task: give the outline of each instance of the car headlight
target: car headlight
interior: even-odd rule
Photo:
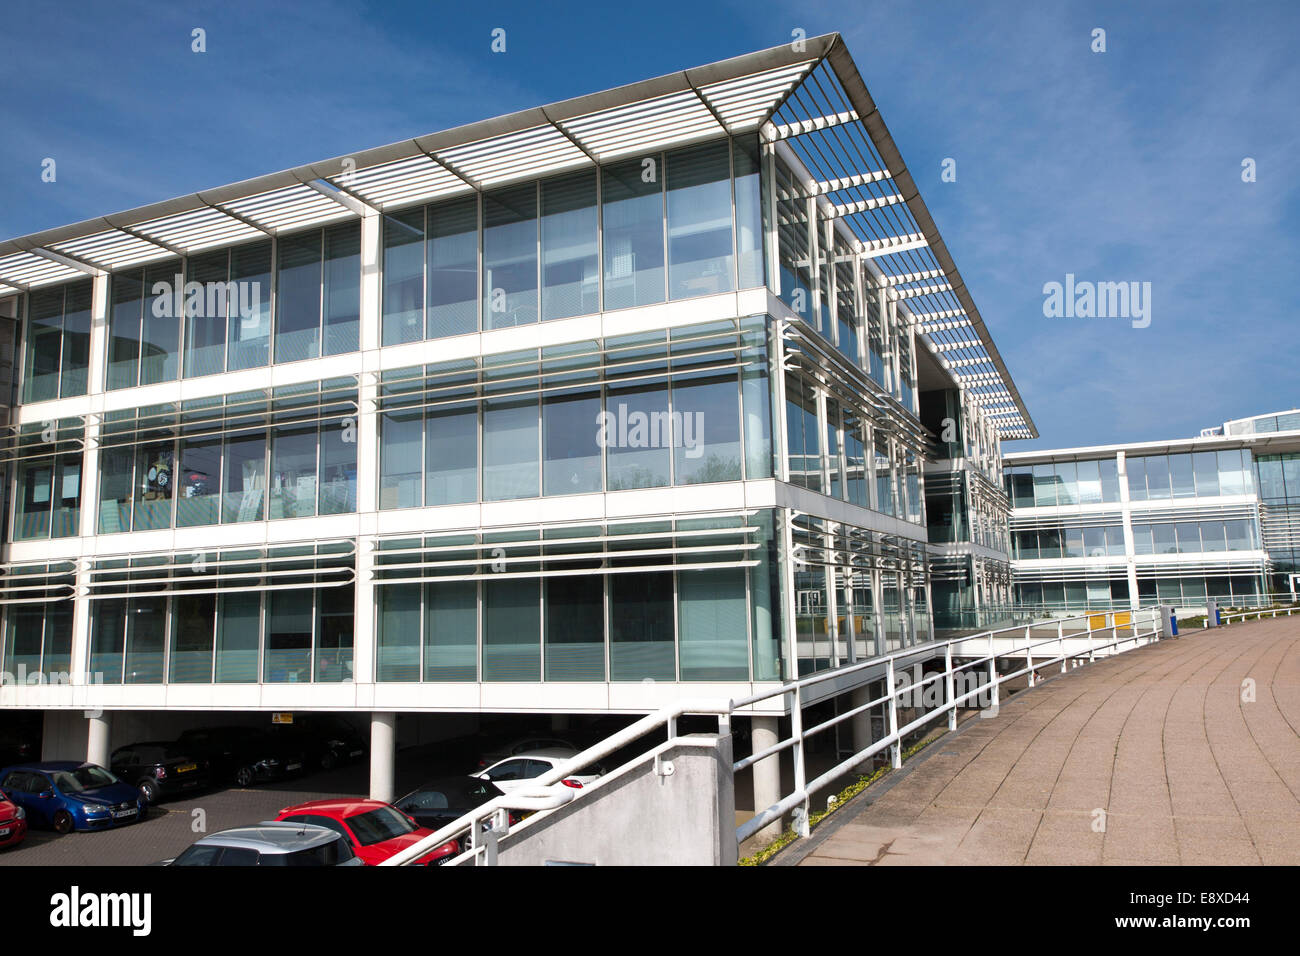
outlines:
[[[15,806],[15,818],[21,820],[25,819],[26,815],[25,809],[20,806]]]
[[[109,811],[105,808],[100,807],[98,808],[89,808],[89,807],[84,810],[86,816],[101,816],[106,815]]]

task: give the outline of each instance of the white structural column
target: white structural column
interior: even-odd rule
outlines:
[[[107,326],[109,302],[109,275],[95,276],[92,285],[92,316],[89,347],[88,391],[94,411],[102,407],[105,382],[108,331]],[[96,535],[99,512],[99,446],[100,424],[93,414],[86,421],[80,481],[81,503],[78,533],[84,543],[92,541]],[[73,610],[70,678],[73,685],[95,684],[94,676],[89,673],[93,602],[82,596],[88,592],[89,574],[87,562],[82,561],[78,570]]]
[[[754,812],[758,813],[779,801],[781,797],[780,755],[776,754],[756,763],[751,768],[753,784]],[[756,753],[773,746],[778,742],[778,719],[774,717],[752,717],[751,722],[751,734],[752,752]],[[761,842],[767,843],[779,836],[782,831],[781,820],[776,820],[760,830],[756,835]]]
[[[390,802],[395,798],[395,736],[396,714],[389,712],[373,712],[371,716],[370,769],[370,784],[369,795],[371,799]]]
[[[376,412],[381,334],[380,271],[382,219],[377,215],[369,212],[361,222],[361,252],[362,264],[360,330],[362,366],[358,390],[358,415],[355,432],[357,443],[357,529],[355,573],[353,680],[365,684],[372,684],[376,670],[376,597],[373,576],[373,536],[377,529],[379,451],[378,418]]]
[[[1135,553],[1135,544],[1132,526],[1131,507],[1126,466],[1126,456],[1124,451],[1117,451],[1117,479],[1121,508],[1130,608],[1136,611],[1140,605],[1136,572]]]
[[[870,711],[864,711],[855,715],[850,721],[852,732],[852,745],[855,752],[860,752],[868,747],[872,742]],[[869,703],[871,699],[871,685],[867,684],[852,691],[850,698],[850,709],[862,707]]]
[[[109,766],[111,749],[110,745],[111,723],[111,714],[107,712],[102,712],[95,716],[88,716],[87,762],[104,767]]]

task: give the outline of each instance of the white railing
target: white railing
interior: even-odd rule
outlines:
[[[1276,608],[1262,608],[1225,614],[1221,614],[1222,625],[1228,625],[1235,619],[1242,621],[1252,618],[1257,620],[1267,617],[1274,618],[1283,613],[1288,617],[1295,611],[1300,611],[1300,607],[1289,606]],[[1208,627],[1208,618],[1206,623]]]
[[[752,709],[756,703],[785,696],[792,728],[790,736],[733,764],[736,773],[790,749],[794,764],[794,790],[738,827],[735,834],[738,844],[793,811],[796,833],[807,837],[810,797],[879,752],[889,749],[893,768],[902,764],[902,740],[945,715],[950,730],[956,728],[959,708],[980,705],[996,709],[1002,684],[1027,675],[1032,688],[1039,669],[1059,665],[1063,674],[1072,662],[1092,661],[1105,652],[1118,653],[1160,639],[1162,624],[1159,606],[1124,612],[1104,612],[995,629],[912,647],[809,676],[740,700],[682,701],[639,720],[521,788],[481,805],[380,865],[407,865],[447,841],[458,840],[462,851],[449,864],[495,865],[498,840],[515,831],[522,831],[574,799],[583,799],[638,767],[658,759],[661,753],[678,742],[677,721],[684,715],[717,716],[720,734],[729,733],[732,716],[772,716]],[[807,779],[806,744],[812,738],[878,706],[887,710],[888,734],[813,779]],[[804,698],[808,688],[866,670],[883,672],[885,694],[811,727],[803,727]],[[579,790],[559,782],[642,738],[666,730],[667,740]],[[908,695],[924,697],[932,681],[940,702],[900,727],[900,699]],[[932,661],[942,656],[945,669],[928,674],[918,683],[898,680],[901,661]],[[1006,673],[997,671],[999,658],[1023,658],[1024,666]],[[535,811],[532,816],[511,827],[509,810]],[[833,696],[860,689],[861,684]],[[1081,625],[1067,633],[1071,622]]]

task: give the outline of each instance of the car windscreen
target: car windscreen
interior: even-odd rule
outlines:
[[[74,770],[57,772],[53,774],[54,785],[64,793],[76,793],[120,783],[118,779],[106,771],[96,766],[83,766]]]
[[[464,782],[443,783],[415,791],[396,802],[400,809],[437,810],[452,808],[471,808],[502,794],[499,788],[487,781],[468,777]]]
[[[405,815],[389,807],[381,807],[373,810],[345,818],[345,822],[352,831],[358,843],[363,846],[368,846],[410,833],[417,828]]]

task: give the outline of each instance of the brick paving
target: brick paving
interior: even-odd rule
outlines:
[[[910,773],[880,797],[841,822],[800,861],[799,865],[1021,864],[1300,865],[1300,619],[1280,618],[1187,634],[1072,670],[1004,703],[996,717],[972,720],[935,743]]]

